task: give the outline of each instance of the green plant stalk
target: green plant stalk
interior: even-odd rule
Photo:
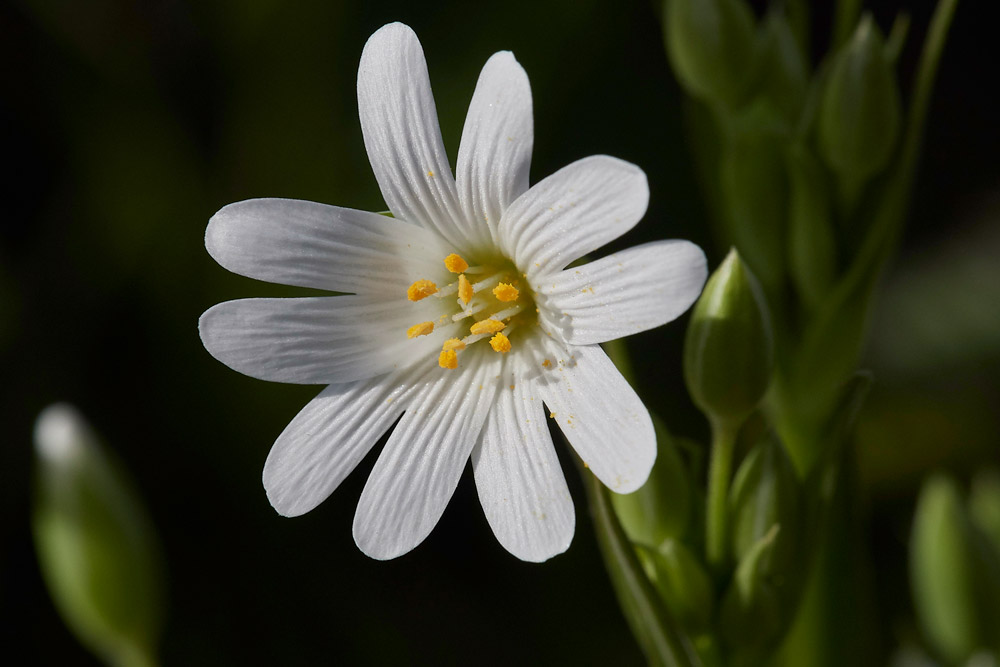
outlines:
[[[814,446],[821,436],[819,426],[829,417],[827,413],[803,414],[795,406],[796,397],[816,394],[809,386],[828,369],[815,363],[828,364],[827,343],[831,334],[855,339],[850,355],[855,363],[851,366],[843,365],[843,377],[832,378],[828,375],[823,383],[831,388],[840,381],[846,382],[860,356],[865,338],[864,331],[842,332],[846,312],[865,313],[859,320],[864,328],[872,304],[874,289],[884,267],[891,257],[903,227],[916,174],[932,91],[941,56],[958,0],[940,0],[933,15],[915,78],[914,89],[899,150],[881,197],[876,206],[863,244],[847,272],[834,289],[828,300],[804,335],[797,358],[789,360],[790,366],[777,372],[774,388],[768,401],[769,412],[800,474],[807,474],[819,453]]]
[[[706,514],[706,554],[709,565],[717,572],[724,570],[727,562],[728,537],[728,493],[730,484],[735,444],[740,423],[730,420],[717,420],[712,420],[712,442]]]
[[[624,532],[610,502],[607,490],[591,472],[579,466],[587,496],[599,546],[621,607],[634,635],[642,647],[650,664],[668,667],[701,667],[702,663],[690,640],[679,628],[646,575],[636,553]]]

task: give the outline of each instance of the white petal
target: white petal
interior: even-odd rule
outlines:
[[[394,22],[378,30],[369,38],[362,53],[358,76],[359,113],[365,143],[371,165],[387,205],[396,217],[437,231],[459,249],[467,248],[470,226],[464,219],[458,200],[455,183],[442,140],[423,51],[417,37],[409,27]]]
[[[472,454],[476,485],[483,509],[497,539],[511,553],[524,561],[541,562],[567,550],[576,527],[573,503],[550,436],[541,397],[533,395],[530,383],[522,379],[527,375],[520,372],[520,377],[512,376],[500,384],[494,406],[490,413],[479,444]]]
[[[491,230],[495,231],[504,210],[519,196],[527,191],[533,140],[532,97],[526,73],[510,52],[498,52],[488,60],[481,73],[467,114],[457,160],[456,174],[459,196],[467,218],[482,224],[481,229],[486,241],[491,240]]]
[[[451,251],[438,236],[419,227],[374,213],[336,207],[306,201],[283,199],[254,199],[227,205],[212,217],[206,232],[206,248],[219,264],[235,273],[270,282],[342,292],[404,294],[406,287],[419,278],[426,278],[440,271],[441,259]]]
[[[404,372],[349,384],[331,385],[305,406],[280,435],[270,451],[263,470],[263,483],[272,506],[283,516],[298,516],[313,509],[329,496],[355,467],[404,410],[408,396],[420,380],[420,373]]]
[[[430,335],[407,339],[407,327],[425,321],[436,321],[442,306],[435,298],[412,304],[404,298],[395,300],[350,295],[329,297],[241,299],[217,304],[203,314],[198,325],[204,346],[214,357],[234,370],[259,379],[298,384],[324,384],[350,382],[375,376],[409,366],[418,359],[436,356],[442,342],[457,329],[458,325],[440,326]]]
[[[563,346],[550,339],[537,339],[537,355],[551,360],[548,367],[537,366],[541,372],[534,379],[537,394],[544,400],[570,444],[598,478],[613,491],[627,494],[637,489],[646,481],[656,456],[656,440],[650,416],[640,399],[601,349],[597,346]]]
[[[559,326],[563,339],[574,345],[594,344],[623,337],[661,325],[674,319],[687,310],[698,297],[707,276],[707,266],[704,254],[698,246],[685,240],[655,242],[631,248],[584,265],[538,279],[539,305],[561,316]]]
[[[391,436],[373,469],[360,499],[354,522],[354,537],[359,548],[370,557],[382,560],[394,558],[413,549],[425,538],[437,523],[453,493],[491,407],[498,380],[500,355],[480,346],[467,349],[459,358],[459,371],[442,370],[433,381],[419,390]]]
[[[648,185],[644,172],[633,164],[607,156],[594,156],[572,163],[533,186],[505,211],[500,223],[500,237],[505,249],[521,270],[531,277],[558,271],[573,261],[613,240],[633,227],[645,212],[648,201]]]

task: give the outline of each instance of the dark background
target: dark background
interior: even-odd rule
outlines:
[[[31,427],[38,411],[61,399],[78,406],[133,473],[161,534],[169,569],[169,613],[161,654],[165,664],[640,664],[599,559],[578,475],[563,457],[579,518],[571,550],[542,566],[519,562],[494,541],[469,478],[465,477],[439,526],[415,552],[389,563],[370,561],[353,545],[350,520],[375,453],[319,508],[301,519],[282,519],[270,507],[258,480],[273,439],[318,388],[268,384],[233,373],[206,354],[197,335],[197,316],[210,305],[231,298],[295,293],[229,274],[213,262],[202,245],[206,220],[225,203],[260,196],[294,197],[371,210],[385,209],[367,161],[357,116],[355,77],[362,46],[373,30],[395,19],[412,25],[424,45],[446,145],[454,161],[466,109],[481,66],[493,51],[511,49],[530,75],[535,102],[534,182],[577,158],[606,152],[645,168],[652,192],[648,215],[617,247],[658,238],[688,238],[706,247],[713,267],[722,254],[710,241],[685,139],[680,92],[665,61],[656,5],[644,0],[595,0],[405,3],[238,1],[19,0],[0,4],[0,134],[6,171],[0,241],[0,647],[24,647],[38,664],[92,663],[61,623],[42,585],[30,538]],[[940,73],[910,227],[876,312],[868,361],[879,380],[861,425],[859,448],[886,647],[907,634],[909,607],[902,564],[914,494],[925,473],[940,465],[963,476],[997,459],[1000,352],[1000,179],[995,94],[997,57],[991,25],[967,1],[960,7]],[[684,320],[630,339],[641,395],[678,433],[702,438],[706,428],[689,404],[679,375]],[[912,12],[914,22],[900,68],[905,96],[933,4],[878,2],[874,12],[884,30],[900,6]],[[813,22],[824,31],[830,17],[819,10]]]

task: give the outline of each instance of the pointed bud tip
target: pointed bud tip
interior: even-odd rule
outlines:
[[[81,452],[89,435],[89,429],[79,411],[69,403],[56,403],[44,408],[36,420],[34,431],[36,454],[50,464],[59,464],[71,461]]]

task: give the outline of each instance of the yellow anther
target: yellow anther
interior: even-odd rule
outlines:
[[[484,334],[490,334],[495,333],[504,329],[506,325],[502,322],[494,319],[485,319],[475,323],[470,327],[470,331],[473,335]]]
[[[516,301],[519,295],[519,290],[510,284],[501,282],[492,290],[493,294],[499,301],[506,302]]]
[[[542,367],[548,368],[552,365],[550,360],[549,359],[545,359],[542,363]]]
[[[497,332],[490,340],[490,344],[494,351],[501,353],[507,353],[511,348],[511,344],[508,338],[501,332]]]
[[[448,349],[442,351],[439,356],[439,366],[442,368],[453,369],[457,368],[458,364],[457,354],[455,350]]]
[[[424,279],[415,281],[408,289],[407,294],[409,301],[418,301],[434,294],[438,291],[437,287],[434,282]]]
[[[459,274],[459,281],[458,292],[460,300],[467,305],[472,298],[474,291],[472,286],[464,274]]]
[[[466,349],[466,344],[462,340],[455,338],[450,338],[443,343],[442,350],[445,351],[452,350],[456,351],[460,351]]]
[[[434,322],[429,321],[410,326],[407,331],[407,337],[411,339],[420,336],[430,334],[434,329]]]
[[[469,269],[469,265],[460,255],[453,253],[444,258],[444,263],[446,267],[450,272],[460,274]]]

